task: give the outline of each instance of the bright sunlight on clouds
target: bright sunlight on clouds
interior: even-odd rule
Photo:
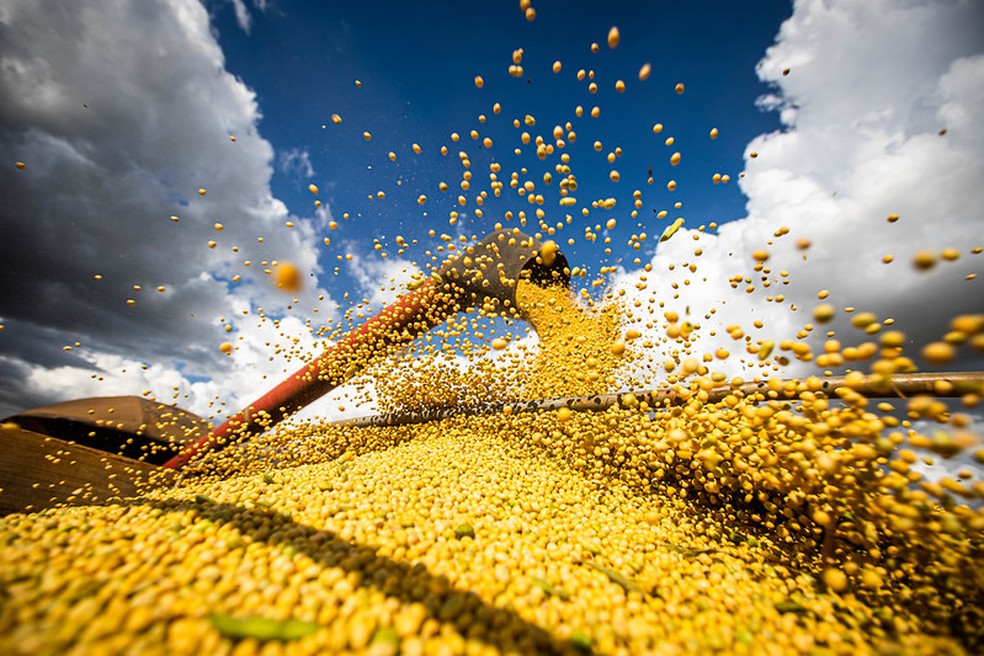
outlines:
[[[748,199],[746,218],[723,225],[716,236],[683,230],[658,248],[645,297],[655,288],[665,307],[707,327],[718,326],[714,338],[702,330],[701,352],[713,353],[719,346],[741,354],[745,342],[730,339],[724,328],[733,323],[754,331],[752,343],[789,337],[813,320],[812,309],[821,302],[873,312],[881,320],[889,318],[917,344],[940,339],[952,315],[981,310],[981,280],[964,278],[980,268],[982,255],[968,249],[980,245],[984,133],[975,118],[984,115],[984,56],[980,55],[983,9],[978,3],[898,3],[799,2],[756,70],[774,89],[760,101],[764,108],[781,112],[784,129],[754,138],[745,151],[746,173],[739,182]],[[850,326],[850,315],[840,311],[838,320],[814,331],[813,340],[822,341],[829,328],[846,344],[871,338]],[[926,249],[937,253],[947,248],[959,250],[958,261],[941,261],[931,272],[917,272],[911,264],[915,252]],[[736,374],[756,372],[757,358],[749,353],[746,367],[737,367],[734,357],[720,366]],[[637,294],[638,272],[627,272],[617,284],[630,295]],[[769,274],[754,272],[754,251],[767,250]],[[818,369],[794,361],[789,373],[812,373]],[[749,329],[755,319],[763,321],[761,330]],[[822,289],[831,293],[823,302],[816,297]],[[806,250],[796,247],[800,239],[811,242]],[[736,275],[741,281],[733,288],[729,281]],[[696,273],[687,269],[686,263],[697,264]],[[789,234],[775,236],[785,226]]]
[[[7,237],[0,242],[0,322],[6,326],[0,345],[0,415],[76,396],[145,392],[207,415],[215,400],[236,409],[295,369],[319,348],[315,333],[340,318],[337,303],[347,291],[353,305],[365,298],[373,312],[392,300],[417,267],[392,251],[382,260],[367,242],[354,245],[343,264],[351,286],[340,286],[322,241],[329,234],[336,248],[351,238],[331,231],[333,186],[327,161],[367,178],[385,174],[303,139],[276,147],[259,132],[263,102],[274,102],[276,92],[260,97],[230,71],[207,9],[192,0],[132,3],[103,0],[70,4],[57,12],[31,1],[0,5],[3,50],[0,71],[0,153],[26,167],[0,166],[0,214]],[[981,235],[979,213],[984,204],[981,117],[984,113],[984,62],[980,32],[984,11],[978,2],[905,2],[799,2],[757,67],[758,77],[770,86],[758,105],[781,116],[782,130],[756,136],[744,149],[745,174],[733,176],[747,197],[746,217],[702,233],[692,228],[711,219],[687,214],[687,226],[651,254],[652,273],[621,271],[614,287],[646,301],[654,291],[665,307],[702,326],[697,349],[710,354],[721,346],[741,354],[747,345],[725,335],[729,323],[746,326],[754,343],[789,336],[811,321],[819,290],[829,290],[829,303],[890,318],[917,343],[940,338],[953,314],[980,310],[980,280],[967,280],[984,256],[969,252]],[[304,190],[311,216],[294,216],[272,187],[277,174]],[[268,9],[266,2],[231,3],[244,40]],[[916,250],[958,249],[960,258],[917,273],[910,264]],[[276,289],[271,275],[282,260],[297,266],[304,285],[295,295]],[[865,340],[841,310],[833,323],[812,332],[815,341],[832,328],[844,342]],[[346,227],[393,235],[415,227],[394,222],[375,226],[355,212]],[[418,197],[413,158],[396,161],[405,193]],[[760,371],[751,353],[742,368],[733,357],[720,365],[738,374]],[[352,110],[353,143],[372,121]],[[755,273],[753,253],[765,250],[767,272]],[[321,189],[313,198],[306,190],[317,167]],[[319,122],[329,124],[333,106],[318,106]],[[795,361],[787,374],[816,371]],[[664,323],[657,317],[648,333],[655,335]],[[223,341],[233,345],[230,356],[219,351]]]

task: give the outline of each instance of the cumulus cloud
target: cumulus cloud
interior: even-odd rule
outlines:
[[[281,153],[278,160],[280,168],[283,172],[294,175],[306,180],[312,178],[315,174],[313,166],[310,160],[310,155],[307,150],[294,148]]]
[[[149,391],[207,415],[216,396],[236,410],[320,348],[303,316],[330,324],[336,308],[318,282],[317,246],[331,215],[326,204],[309,217],[295,217],[269,192],[273,163],[305,179],[315,175],[306,150],[278,153],[256,132],[259,113],[254,93],[227,71],[205,10],[194,1],[129,3],[111,0],[73,4],[59,13],[19,0],[0,5],[0,151],[27,167],[0,166],[0,217],[7,232],[0,248],[0,415],[70,397]],[[748,199],[746,218],[724,225],[716,235],[683,229],[652,256],[652,273],[623,272],[614,283],[631,297],[655,298],[702,327],[698,351],[710,353],[721,344],[741,354],[744,345],[724,336],[724,326],[740,323],[756,340],[789,337],[807,323],[819,289],[830,289],[830,302],[890,317],[917,342],[939,338],[952,314],[980,310],[980,280],[964,280],[980,270],[984,255],[972,255],[984,201],[981,116],[984,112],[984,45],[978,29],[984,9],[969,1],[855,2],[799,1],[757,70],[772,87],[760,104],[782,116],[783,130],[755,138],[745,153],[746,174],[739,182]],[[354,255],[350,267],[373,311],[390,303],[414,269],[400,260]],[[275,290],[266,272],[274,260],[290,260],[310,276],[297,301]],[[915,250],[960,249],[961,258],[919,274],[908,265]],[[349,393],[343,388],[316,406],[331,417]],[[753,251],[768,249],[770,274],[754,273]],[[832,325],[839,337],[863,339],[842,317]],[[232,4],[244,31],[252,21],[245,1]],[[733,372],[754,371],[755,356],[746,355],[749,366],[728,360]],[[274,357],[269,346],[285,342],[292,358]],[[216,348],[224,340],[238,346],[228,358]],[[805,253],[793,245],[800,237],[813,242]]]
[[[829,304],[875,313],[882,320],[889,318],[917,344],[941,338],[952,315],[982,311],[982,278],[965,279],[981,272],[984,256],[970,251],[983,244],[979,211],[984,207],[984,131],[978,118],[984,114],[984,8],[980,3],[957,1],[893,2],[882,0],[869,2],[800,0],[758,66],[758,76],[773,87],[761,100],[763,107],[780,113],[784,129],[754,138],[745,151],[745,174],[739,182],[748,199],[746,218],[723,225],[717,234],[682,231],[658,247],[644,291],[638,291],[640,271],[621,274],[615,284],[632,298],[654,298],[702,326],[697,352],[711,353],[721,345],[745,357],[744,366],[733,358],[718,367],[736,373],[758,372],[756,356],[744,353],[745,342],[731,340],[724,328],[739,323],[755,341],[791,337],[811,321],[819,290],[830,290]],[[959,260],[940,262],[931,272],[918,272],[910,265],[915,252],[927,249],[938,253],[947,247],[959,250]],[[843,311],[836,322],[813,332],[814,346],[831,328],[844,343],[871,339],[851,326]],[[754,271],[753,252],[768,250],[767,273]],[[789,374],[817,371],[794,361]],[[813,243],[805,252],[796,247],[798,238]],[[653,335],[666,325],[660,319],[648,332]],[[962,350],[964,367],[973,355]],[[898,222],[886,221],[889,214],[899,214]]]
[[[274,150],[257,132],[259,113],[254,93],[227,71],[203,5],[191,0],[134,3],[104,0],[70,4],[58,11],[24,0],[0,5],[0,150],[10,162],[23,161],[23,170],[5,165],[0,173],[0,218],[7,234],[0,242],[0,320],[6,326],[0,341],[0,415],[69,397],[149,391],[167,401],[176,391],[183,406],[207,414],[214,395],[237,407],[268,383],[262,376],[280,376],[286,365],[262,346],[277,333],[289,333],[303,350],[315,348],[309,326],[294,316],[313,316],[328,324],[337,310],[325,291],[317,287],[318,219],[292,217],[270,190]],[[269,276],[274,261],[289,260],[307,274],[305,290],[294,299],[275,288]],[[217,348],[224,340],[243,345],[258,338],[260,354],[244,346],[227,358]]]
[[[230,0],[236,17],[237,23],[242,30],[248,34],[250,31],[252,23],[252,17],[244,1],[245,0]]]
[[[245,0],[227,0],[232,6],[237,24],[247,35],[251,32],[253,16]],[[252,5],[255,9],[261,12],[266,11],[269,5],[267,0],[253,0]]]
[[[384,259],[371,256],[367,257],[360,255],[354,245],[349,250],[351,255],[350,272],[355,279],[361,292],[369,302],[369,306],[373,311],[377,311],[393,303],[406,289],[407,285],[420,270],[410,262],[392,257]]]

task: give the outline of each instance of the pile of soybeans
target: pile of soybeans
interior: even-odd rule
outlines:
[[[208,455],[175,485],[152,488],[141,498],[13,515],[0,520],[0,651],[9,654],[306,654],[345,653],[392,654],[677,653],[960,654],[982,648],[984,514],[956,497],[979,498],[981,482],[922,483],[910,469],[918,451],[952,455],[964,447],[957,419],[928,399],[911,399],[908,414],[958,425],[933,437],[889,430],[899,423],[847,386],[829,399],[819,378],[765,385],[763,392],[709,403],[707,391],[720,384],[697,365],[691,376],[678,378],[679,403],[650,408],[630,395],[604,412],[549,411],[454,417],[416,425],[359,427],[296,421],[238,448]],[[635,353],[614,304],[589,310],[562,286],[539,288],[520,282],[519,309],[540,335],[539,360],[507,363],[471,382],[473,396],[493,397],[523,382],[525,392],[541,395],[592,394],[611,389],[617,368]],[[401,389],[406,406],[426,387],[428,403],[464,398],[429,374],[415,377],[400,367],[379,389]],[[956,327],[979,332],[984,319],[962,317]],[[450,379],[458,388],[470,385],[464,376]]]
[[[452,202],[441,244],[421,256],[415,239],[393,238],[397,256],[417,257],[418,284],[440,270],[442,255],[465,251],[471,224],[487,227],[501,195],[506,226],[575,246],[574,230],[612,256],[613,208],[639,228],[629,242],[641,293],[653,278],[676,271],[660,289],[679,311],[611,290],[605,298],[519,281],[514,315],[498,316],[470,307],[398,355],[368,354],[357,366],[381,411],[399,414],[486,404],[501,411],[385,426],[291,420],[250,441],[200,456],[177,477],[149,481],[142,496],[0,517],[0,654],[164,654],[168,655],[389,654],[971,654],[984,652],[984,484],[979,475],[984,455],[970,417],[956,409],[979,407],[984,388],[941,381],[935,392],[960,401],[893,394],[893,377],[915,369],[910,339],[870,313],[856,312],[849,321],[870,341],[843,347],[830,330],[820,352],[812,323],[788,340],[756,339],[736,324],[726,329],[737,356],[721,346],[703,353],[687,293],[699,288],[702,243],[664,272],[641,262],[648,232],[683,205],[677,196],[656,196],[649,188],[676,192],[677,181],[660,179],[682,161],[675,151],[630,192],[587,200],[601,186],[579,183],[571,166],[579,143],[604,160],[605,181],[635,184],[615,168],[623,149],[593,131],[599,80],[621,97],[626,82],[602,80],[589,65],[569,75],[592,102],[555,124],[495,103],[468,131],[450,133],[458,179],[437,187]],[[984,349],[984,314],[955,316],[948,333],[919,353],[929,364],[944,365]],[[766,302],[782,305],[789,272],[770,269],[768,250],[753,252],[755,277],[742,271],[729,278],[730,288],[767,294]],[[617,404],[596,413],[563,407],[520,412],[501,404],[622,392]],[[476,172],[492,148],[492,123],[512,113],[517,143],[488,162],[487,183]],[[298,293],[305,277],[293,264],[261,261],[283,293]],[[730,358],[761,374],[756,392],[712,368]],[[658,241],[700,239],[706,227],[682,232],[681,216],[663,229]],[[773,378],[793,359],[824,372],[798,379]],[[519,47],[511,53],[508,76],[532,81]],[[659,383],[672,391],[651,405],[630,392]],[[665,117],[651,127],[665,148],[679,148]],[[961,463],[949,478],[924,475],[940,459]],[[624,264],[618,256],[587,284],[597,289]],[[811,314],[818,326],[834,320],[835,307],[825,302]],[[936,253],[922,250],[912,260],[920,272],[936,266]],[[824,381],[849,366],[845,385],[833,390]],[[299,340],[291,335],[274,353],[293,356]],[[346,319],[365,318],[367,300],[348,308]],[[243,333],[218,347],[234,358]],[[504,162],[526,150],[531,168]],[[877,401],[860,392],[872,384],[886,393]],[[537,17],[529,0],[519,1],[526,21]],[[795,246],[804,260],[811,241],[803,235]],[[952,265],[961,253],[947,248],[939,259]],[[355,210],[340,214],[343,222],[365,222]],[[578,282],[588,271],[575,266],[565,276]],[[420,193],[417,206],[446,207]],[[614,50],[621,37],[613,26],[606,42]],[[641,85],[652,73],[647,62],[636,75]],[[338,131],[355,122],[331,114]],[[418,157],[423,149],[415,142],[399,146]],[[731,176],[714,173],[710,183],[728,185]],[[651,197],[667,206],[647,215]]]

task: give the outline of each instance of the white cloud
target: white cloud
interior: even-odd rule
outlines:
[[[244,33],[249,34],[252,27],[253,16],[248,7],[245,0],[227,0],[231,4],[233,9],[237,24]],[[265,12],[269,6],[268,0],[253,0],[252,5],[255,9],[261,12]]]
[[[247,35],[250,31],[252,23],[252,17],[244,1],[245,0],[230,0],[233,7],[237,22],[239,26]]]
[[[28,168],[0,167],[0,216],[8,236],[0,244],[0,313],[7,328],[0,338],[0,413],[66,398],[152,389],[160,399],[178,392],[183,406],[207,414],[216,395],[235,409],[302,364],[303,355],[285,364],[268,346],[296,339],[298,353],[315,353],[318,346],[300,315],[331,323],[335,303],[316,300],[324,292],[311,282],[296,303],[273,288],[260,262],[288,259],[316,277],[317,248],[330,212],[325,204],[312,218],[298,219],[269,190],[275,151],[257,132],[258,109],[253,92],[227,72],[204,9],[197,2],[87,2],[56,13],[24,0],[0,5],[4,44],[0,62],[0,149]],[[918,339],[940,336],[951,314],[980,309],[980,283],[962,278],[980,270],[984,257],[967,253],[981,234],[978,214],[984,203],[981,117],[984,113],[984,63],[979,2],[874,2],[799,2],[758,69],[762,79],[776,84],[767,103],[780,110],[785,129],[755,139],[746,152],[747,176],[739,182],[749,199],[746,219],[724,225],[717,236],[684,230],[658,248],[645,292],[636,291],[639,271],[621,274],[616,284],[632,296],[655,297],[704,326],[697,352],[712,352],[722,340],[733,353],[742,345],[722,336],[722,327],[737,322],[758,339],[786,338],[807,322],[818,289],[831,289],[831,302],[891,316]],[[354,256],[352,270],[374,312],[391,302],[413,271],[405,261]],[[962,258],[917,275],[907,264],[915,250],[959,247]],[[751,253],[769,241],[774,282],[767,290],[752,269]],[[278,158],[306,178],[314,175],[307,152],[297,149]],[[347,387],[318,403],[327,414],[346,404]],[[752,278],[757,291],[750,295],[728,283],[736,273]],[[805,262],[792,243],[801,236],[813,241]],[[244,2],[233,2],[241,26],[248,30],[249,13]],[[227,338],[241,347],[228,358],[216,349]],[[282,322],[257,321],[258,307]],[[788,237],[772,237],[783,224],[791,229]],[[897,257],[891,266],[880,263],[885,252]],[[903,217],[893,225],[884,221],[889,212]],[[780,304],[765,299],[781,292],[787,298]],[[789,271],[789,285],[781,285],[779,270]],[[222,330],[220,316],[234,327],[229,335]],[[854,335],[839,321],[837,333]],[[79,340],[81,349],[61,350]]]
[[[314,338],[296,315],[332,323],[337,307],[317,284],[319,235],[316,218],[291,217],[285,205],[270,193],[274,148],[256,132],[259,113],[254,93],[227,71],[204,7],[192,0],[133,3],[105,0],[68,5],[57,13],[28,0],[0,4],[3,49],[0,58],[0,150],[11,160],[26,162],[24,170],[4,166],[0,175],[0,216],[6,235],[0,242],[0,312],[6,328],[0,340],[0,356],[5,364],[0,384],[0,414],[72,397],[152,391],[160,398],[169,399],[177,386],[182,406],[207,414],[216,395],[234,407],[270,385],[262,376],[281,375],[285,367],[270,345],[296,339],[301,349],[313,350]],[[264,270],[287,259],[309,275],[297,301],[277,290]],[[240,335],[252,345],[227,358],[217,346]],[[304,169],[306,152],[296,158]],[[262,313],[271,319],[256,325]],[[63,351],[77,341],[82,347]]]
[[[286,173],[295,175],[306,180],[311,178],[316,174],[310,160],[310,153],[305,149],[299,149],[295,148],[282,152],[278,158],[279,168]]]
[[[375,255],[362,256],[353,245],[348,249],[351,256],[349,273],[354,277],[372,312],[376,312],[391,304],[406,290],[406,286],[420,270],[411,263],[396,257],[381,258]]]
[[[791,337],[808,322],[820,289],[830,290],[829,302],[840,308],[851,306],[897,320],[895,325],[920,343],[941,338],[952,315],[981,310],[982,279],[964,280],[968,274],[981,274],[984,255],[972,255],[970,248],[984,245],[980,212],[984,204],[984,131],[979,119],[984,110],[984,5],[972,2],[799,1],[757,69],[760,77],[775,87],[762,104],[780,110],[785,129],[757,137],[745,150],[746,174],[739,182],[748,199],[746,218],[722,226],[717,235],[682,231],[659,247],[645,292],[637,292],[638,270],[620,275],[616,284],[634,298],[655,298],[682,315],[689,306],[691,320],[703,325],[695,353],[713,352],[721,344],[743,355],[744,342],[729,339],[722,327],[739,323],[754,340]],[[957,248],[962,256],[955,262],[942,262],[928,273],[916,272],[909,263],[917,250]],[[762,248],[769,250],[770,287],[764,288],[751,253]],[[863,341],[867,336],[851,327],[843,315],[832,327],[844,342]],[[733,290],[728,280],[735,274],[750,278],[757,290],[747,295],[745,279]],[[760,371],[755,367],[740,367],[732,358],[723,367],[732,373]],[[801,237],[813,242],[805,257],[794,245]],[[817,370],[812,366],[789,369],[790,374]],[[774,231],[787,226],[790,234],[776,238]],[[902,217],[894,224],[885,219],[893,212]],[[697,264],[696,274],[687,270],[683,263]],[[651,335],[666,328],[661,318]],[[817,330],[813,340],[816,345],[826,330]],[[896,259],[889,265],[881,261],[888,253]],[[782,304],[765,300],[783,294]],[[760,330],[752,326],[756,318],[765,324]],[[788,271],[787,285],[779,272]]]

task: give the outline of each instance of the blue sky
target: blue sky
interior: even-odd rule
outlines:
[[[222,414],[245,405],[325,346],[312,332],[335,323],[365,297],[376,310],[391,299],[444,233],[483,236],[509,212],[535,208],[508,185],[513,172],[544,196],[544,222],[565,224],[555,235],[570,263],[588,270],[578,287],[693,316],[705,325],[690,347],[697,356],[725,346],[740,354],[720,364],[730,375],[758,373],[758,362],[745,362],[724,327],[741,324],[755,344],[797,335],[810,320],[821,289],[838,311],[836,320],[807,338],[817,350],[830,332],[847,345],[871,338],[851,326],[851,307],[907,332],[914,359],[921,344],[942,338],[954,314],[980,312],[984,175],[984,5],[973,0],[619,3],[536,2],[537,20],[527,22],[517,2],[443,3],[148,0],[138,3],[91,0],[51,12],[32,0],[0,3],[0,224],[0,415],[84,395],[145,394],[205,414]],[[666,328],[658,314],[631,317],[655,345],[647,382],[660,385]],[[293,296],[275,288],[268,273],[287,260],[307,275],[305,289]],[[373,404],[352,404],[342,391],[309,409],[320,416],[373,412]],[[524,131],[554,144],[554,125],[563,125],[565,146],[543,160],[519,140]],[[575,207],[561,207],[557,166],[564,152],[578,184]],[[957,252],[927,273],[910,266],[916,252]],[[964,345],[950,368],[981,368],[981,355]],[[501,165],[502,197],[492,198],[489,166]],[[685,227],[657,248],[658,236],[679,216]],[[782,375],[816,374],[815,365],[793,362]],[[470,158],[470,190],[463,192],[460,150]],[[753,252],[769,250],[768,273],[756,273]],[[522,47],[522,77],[507,72]],[[594,70],[597,94],[576,74]],[[606,44],[612,25],[621,31],[617,49]],[[644,231],[649,237],[637,251],[626,242]],[[396,235],[417,243],[398,254]],[[607,210],[591,204],[611,197],[617,205]],[[652,65],[649,79],[637,79],[644,63]],[[731,176],[729,184],[713,184],[715,173]],[[489,192],[478,218],[476,195]],[[632,217],[634,190],[642,205]]]
[[[670,2],[656,11],[643,3],[537,3],[538,20],[527,22],[515,2],[454,3],[312,3],[253,11],[247,32],[229,4],[211,6],[228,69],[255,90],[263,116],[259,130],[280,152],[306,152],[312,168],[278,166],[271,185],[275,195],[300,217],[312,211],[308,182],[316,182],[340,227],[321,261],[331,271],[351,240],[365,245],[377,236],[392,254],[395,234],[421,241],[416,254],[433,244],[426,230],[455,232],[446,222],[453,209],[471,214],[456,227],[467,235],[485,235],[506,211],[530,210],[528,202],[512,193],[486,205],[484,218],[474,217],[474,201],[463,208],[455,203],[462,172],[457,152],[468,151],[476,179],[468,199],[487,186],[489,162],[503,165],[502,179],[525,165],[546,196],[547,221],[554,223],[572,210],[558,207],[557,183],[544,187],[541,173],[553,170],[556,158],[541,163],[528,145],[521,157],[512,153],[523,130],[550,139],[554,125],[572,122],[578,141],[567,146],[579,184],[578,199],[617,198],[617,211],[597,210],[587,218],[578,215],[564,236],[578,238],[575,245],[563,244],[570,260],[592,270],[638,256],[625,245],[631,234],[643,231],[656,236],[679,215],[694,223],[724,222],[744,216],[745,199],[736,184],[711,184],[714,172],[737,174],[742,168],[742,149],[755,135],[780,128],[777,114],[756,108],[755,99],[766,91],[754,68],[792,8],[786,1],[759,2],[752,13],[732,2],[711,6]],[[580,224],[604,222],[617,217],[612,254],[577,237]],[[524,48],[522,78],[510,77],[508,69],[515,49]],[[599,90],[593,95],[576,77],[578,70],[594,71]],[[635,189],[643,191],[643,207],[635,221],[628,211]],[[473,128],[494,140],[490,152],[467,135]],[[530,114],[538,121],[533,128],[514,129],[512,120]],[[612,25],[620,27],[620,43],[613,51],[606,43]],[[653,72],[647,81],[638,81],[638,69],[648,61]],[[604,157],[617,145],[624,153],[613,166]],[[678,151],[686,156],[673,168],[669,156]],[[608,176],[613,168],[623,176],[617,185]],[[680,185],[674,194],[665,189],[671,178]],[[670,211],[668,218],[657,220],[653,209]],[[613,85],[624,79],[627,91],[618,94]],[[442,179],[457,193],[438,191]],[[350,285],[344,266],[339,277],[342,286]],[[338,126],[328,119],[335,112],[344,118]],[[602,110],[597,120],[588,115],[594,105]],[[657,121],[666,127],[660,135],[651,132]],[[573,112],[580,103],[586,112],[580,120]],[[559,75],[551,71],[557,59],[564,65]],[[476,89],[474,76],[482,75],[485,87]],[[673,90],[680,81],[686,85],[682,96]],[[420,156],[410,150],[415,141],[423,148]],[[708,136],[712,126],[720,131],[716,141]],[[491,111],[496,101],[503,107],[500,116]],[[604,144],[601,153],[591,147],[597,139]],[[426,205],[417,206],[420,193],[428,196]],[[362,131],[372,132],[372,142],[363,141]],[[663,145],[669,135],[676,140],[671,148]],[[450,148],[447,157],[439,155],[441,145]],[[381,189],[387,197],[369,201]],[[650,168],[655,182],[646,184]]]

